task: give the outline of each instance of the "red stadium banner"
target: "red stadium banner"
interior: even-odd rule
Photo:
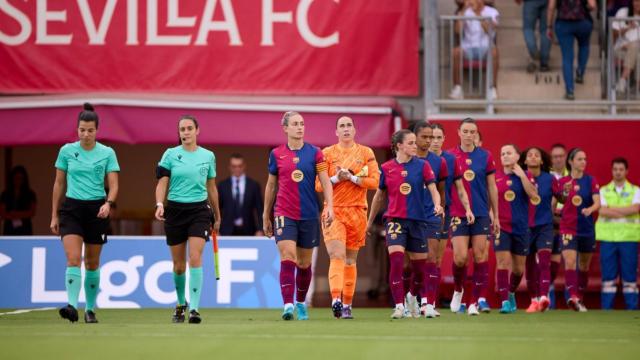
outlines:
[[[95,91],[191,92],[229,94],[266,94],[417,95],[419,90],[418,50],[419,38],[418,0],[374,1],[364,0],[56,0],[4,0],[0,5],[0,93],[61,93]]]

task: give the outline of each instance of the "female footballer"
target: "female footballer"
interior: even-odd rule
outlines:
[[[322,152],[319,148],[304,142],[305,119],[297,112],[289,111],[284,114],[280,123],[287,138],[287,143],[279,146],[272,150],[269,157],[269,175],[265,191],[265,202],[263,216],[264,234],[269,237],[275,236],[281,260],[280,278],[281,292],[284,304],[282,320],[292,320],[294,316],[294,290],[296,294],[295,310],[298,320],[308,320],[308,313],[305,300],[312,278],[311,260],[314,248],[318,246],[320,241],[319,214],[319,203],[315,191],[315,178],[318,177],[321,184],[326,205],[323,217],[324,224],[327,228],[333,222],[333,190],[331,181],[327,173],[327,166]],[[271,217],[274,200],[275,204],[274,218],[275,224],[275,233]]]
[[[426,238],[434,238],[439,226],[428,226],[434,223],[432,219],[443,215],[440,196],[436,186],[434,174],[429,163],[416,157],[417,150],[415,134],[405,129],[393,134],[391,143],[395,158],[383,163],[379,187],[374,196],[367,226],[368,232],[372,234],[375,216],[380,210],[385,199],[388,199],[387,211],[384,216],[386,223],[386,240],[390,262],[389,280],[395,308],[391,316],[394,319],[402,318],[404,310],[404,289],[402,278],[405,250],[409,256],[414,277],[423,279],[422,284],[425,284],[427,254],[428,250]],[[418,292],[422,300],[423,311],[428,303],[423,286]],[[424,187],[427,187],[430,197],[425,196]]]

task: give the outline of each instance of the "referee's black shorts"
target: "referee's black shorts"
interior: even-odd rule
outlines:
[[[97,217],[100,207],[105,203],[105,199],[93,200],[79,200],[67,197],[58,212],[59,218],[59,230],[62,237],[66,235],[80,235],[85,243],[101,245],[107,243],[107,232],[109,225],[109,218],[102,219]]]
[[[188,237],[200,237],[208,242],[212,223],[212,211],[207,201],[192,203],[181,203],[172,201],[168,201],[164,214],[165,220],[164,226],[166,235],[166,241],[169,246],[179,245],[187,241]]]

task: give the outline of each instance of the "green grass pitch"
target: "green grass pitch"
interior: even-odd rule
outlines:
[[[73,324],[59,318],[56,310],[41,311],[12,315],[0,315],[0,344],[2,359],[52,359],[113,360],[136,359],[154,360],[163,359],[213,359],[217,360],[240,359],[320,359],[324,360],[347,359],[383,359],[388,360],[411,359],[536,359],[540,360],[563,359],[640,359],[640,312],[619,311],[578,313],[567,311],[552,311],[542,314],[526,314],[522,310],[510,315],[500,315],[495,310],[490,314],[472,318],[443,311],[439,319],[412,319],[390,320],[391,309],[354,309],[355,320],[334,320],[329,309],[315,308],[310,310],[310,321],[282,321],[278,310],[202,309],[203,323],[198,325],[170,323],[171,309],[119,310],[101,310],[97,312],[100,323],[88,325],[81,322]]]

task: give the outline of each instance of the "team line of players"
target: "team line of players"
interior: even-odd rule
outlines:
[[[320,242],[319,215],[324,240],[330,259],[328,279],[332,298],[332,311],[335,318],[353,319],[352,305],[357,275],[356,258],[367,237],[375,232],[374,218],[384,207],[385,234],[389,257],[389,283],[395,307],[391,317],[397,319],[409,316],[433,318],[440,315],[436,309],[442,256],[449,237],[453,248],[454,291],[450,307],[453,312],[461,311],[470,247],[473,255],[473,283],[467,314],[472,315],[490,311],[486,298],[489,276],[488,256],[489,242],[493,243],[497,261],[497,284],[502,314],[516,311],[515,294],[527,264],[536,293],[529,310],[544,311],[549,307],[550,268],[552,253],[562,252],[569,306],[575,310],[586,310],[580,299],[587,283],[589,262],[595,247],[594,214],[599,208],[599,188],[595,178],[585,173],[587,153],[577,148],[570,151],[567,160],[568,173],[552,175],[549,171],[549,160],[544,150],[534,147],[521,152],[513,143],[501,146],[501,167],[497,169],[491,152],[476,145],[479,127],[472,118],[463,119],[458,128],[459,145],[448,151],[441,150],[446,135],[441,125],[418,122],[412,131],[404,129],[394,133],[390,141],[394,158],[379,166],[371,149],[355,142],[356,125],[351,117],[341,116],[335,124],[338,143],[322,150],[304,142],[304,119],[298,112],[286,112],[281,123],[288,142],[272,150],[269,159],[269,177],[265,192],[264,231],[267,236],[274,236],[281,256],[280,283],[284,307],[282,319],[308,320],[305,300],[311,280],[311,255]],[[558,202],[562,204],[559,236],[554,236],[553,215]],[[377,189],[367,218],[367,190]],[[315,191],[324,193],[324,205],[321,216]]]
[[[598,183],[585,172],[587,154],[578,148],[569,151],[566,176],[551,176],[545,151],[533,147],[520,154],[515,145],[504,145],[501,150],[501,168],[497,170],[491,153],[475,144],[479,128],[473,119],[464,119],[458,128],[459,145],[449,151],[441,151],[445,136],[442,126],[418,122],[413,131],[401,130],[392,135],[391,144],[394,158],[379,166],[371,149],[355,142],[356,125],[351,117],[341,116],[335,124],[338,143],[323,150],[304,142],[305,119],[297,112],[286,112],[280,122],[288,142],[270,151],[263,220],[265,235],[275,237],[281,259],[280,284],[284,307],[282,319],[309,319],[305,300],[312,278],[311,261],[313,250],[320,242],[320,223],[330,259],[329,278],[333,316],[350,320],[357,277],[356,257],[367,236],[375,232],[374,220],[384,207],[385,232],[390,264],[389,281],[395,308],[391,317],[416,316],[435,317],[442,255],[448,239],[452,239],[454,287],[450,310],[461,310],[470,247],[473,255],[473,286],[467,311],[471,316],[489,310],[486,297],[489,276],[487,239],[492,238],[497,260],[497,281],[503,314],[516,310],[514,292],[521,280],[525,265],[537,288],[534,308],[543,311],[549,306],[550,259],[561,250],[564,257],[566,289],[570,295],[568,304],[576,310],[584,309],[580,297],[587,283],[589,264],[595,245],[593,213],[599,209]],[[85,104],[77,119],[78,142],[63,145],[58,155],[52,197],[51,231],[61,237],[67,263],[64,280],[69,304],[59,310],[61,317],[75,323],[79,318],[77,308],[82,282],[81,262],[85,265],[84,285],[86,296],[85,323],[98,323],[95,311],[100,281],[100,253],[107,240],[108,217],[118,194],[119,165],[114,150],[96,141],[99,119],[92,105]],[[203,284],[202,253],[206,240],[220,225],[214,153],[197,145],[200,126],[193,116],[182,116],[178,123],[179,145],[166,150],[157,166],[156,219],[163,222],[173,262],[173,276],[178,302],[171,321],[184,323],[188,312],[189,324],[203,321],[198,311]],[[563,203],[560,225],[560,243],[554,242],[553,213],[557,201]],[[367,191],[376,189],[371,208],[367,209]],[[186,302],[187,262],[189,266],[189,303]],[[325,195],[322,215],[316,191]]]

